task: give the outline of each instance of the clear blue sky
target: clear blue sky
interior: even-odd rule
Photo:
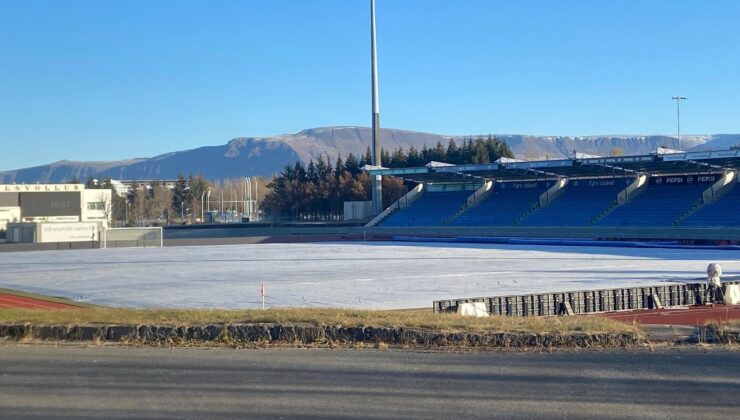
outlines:
[[[370,124],[369,47],[369,0],[120,1],[0,0],[0,171],[62,160],[103,160],[150,156],[170,151],[224,143],[233,137],[282,134],[316,126]],[[637,1],[525,1],[377,0],[381,126],[447,134],[506,133],[565,135],[675,133],[675,107],[669,97],[679,94],[690,98],[682,104],[682,133],[740,133],[740,1]]]

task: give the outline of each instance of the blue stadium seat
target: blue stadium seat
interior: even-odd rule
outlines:
[[[618,193],[634,181],[634,178],[612,178],[610,179],[581,179],[569,181],[562,193],[546,207],[537,210],[522,222],[522,226],[586,226],[597,216],[607,209],[610,205],[616,201]]]
[[[697,176],[689,176],[687,177],[670,177],[651,179],[645,190],[626,204],[617,208],[596,224],[602,226],[671,226],[677,218],[689,210],[702,196],[703,191],[711,186],[711,182],[696,182]],[[669,179],[683,179],[683,181],[673,183],[665,181]]]
[[[733,187],[727,187],[732,189],[715,201],[709,203],[700,209],[690,217],[683,221],[682,225],[687,226],[740,226],[740,186],[736,183]]]
[[[415,201],[408,207],[399,210],[384,219],[379,226],[394,227],[419,226],[441,226],[444,221],[455,213],[466,201],[473,191],[459,191],[431,192],[427,191],[420,198]]]
[[[605,217],[597,222],[597,226],[670,226],[700,200],[704,191],[721,175],[658,176],[651,178],[644,190],[625,205],[617,207]],[[521,221],[521,226],[585,226],[616,201],[618,193],[633,182],[633,178],[571,179],[564,191],[546,207],[537,210]],[[541,194],[553,185],[555,181],[529,181],[517,182],[495,182],[492,192],[487,198],[452,221],[449,226],[511,226],[537,203]],[[441,226],[452,215],[463,206],[473,191],[427,191],[410,206],[393,213],[381,222],[380,226],[392,227]],[[714,202],[707,205],[681,223],[686,226],[740,226],[740,185],[735,185],[731,190]]]
[[[453,226],[502,226],[511,225],[537,202],[541,194],[553,185],[555,181],[534,181],[530,182],[498,182],[494,184],[493,193],[485,200],[464,213],[449,225]]]

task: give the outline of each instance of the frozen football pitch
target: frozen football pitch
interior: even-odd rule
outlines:
[[[708,263],[719,262],[727,274],[737,274],[740,269],[740,254],[736,251],[679,249],[655,249],[464,244],[378,243],[346,243],[275,244],[49,251],[0,253],[0,287],[69,298],[84,302],[121,307],[232,308],[256,308],[260,306],[260,285],[265,283],[267,307],[305,307],[312,306],[381,309],[430,307],[435,299],[531,293],[660,284],[701,278]]]

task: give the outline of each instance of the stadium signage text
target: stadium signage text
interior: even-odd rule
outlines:
[[[531,189],[536,188],[540,185],[536,182],[527,182],[521,183],[523,182],[512,183],[504,182],[503,184],[502,182],[500,188],[506,188],[508,185],[511,188],[516,190],[521,189]]]
[[[43,223],[40,227],[41,229],[39,242],[71,242],[88,241],[97,239],[98,233],[98,228],[96,223]]]
[[[515,169],[528,169],[546,167],[564,167],[573,165],[573,160],[552,160],[550,161],[545,161],[523,162],[515,162],[506,164],[506,168]]]
[[[660,177],[654,178],[654,184],[690,184],[695,182],[698,183],[704,183],[715,182],[719,179],[717,175],[705,175],[701,176],[690,176],[668,177]]]
[[[650,162],[654,161],[654,156],[636,156],[634,157],[618,157],[600,158],[596,158],[582,159],[581,162],[585,164],[608,164],[621,163],[644,162]]]
[[[614,186],[616,182],[612,179],[613,180],[605,180],[595,181],[593,180],[589,181],[588,185],[593,187],[594,186]]]
[[[84,189],[84,185],[78,184],[20,184],[18,185],[0,185],[0,192],[38,192],[61,191],[80,191]]]

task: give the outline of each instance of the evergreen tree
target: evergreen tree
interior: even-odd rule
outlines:
[[[485,142],[480,138],[476,139],[473,147],[474,149],[473,163],[480,164],[490,163],[489,151]]]
[[[299,159],[294,166],[294,176],[296,181],[305,182],[307,179],[307,172],[303,164]]]
[[[365,165],[374,165],[371,149],[369,146],[366,149],[364,157],[364,163],[359,166],[362,167]],[[381,149],[381,153],[382,155],[382,151]]]
[[[421,151],[422,161],[422,165],[426,164],[430,161],[434,159],[432,159],[432,154],[431,149],[430,149],[425,145],[424,145]]]
[[[424,165],[422,154],[412,145],[409,149],[407,157],[407,166],[412,167],[416,167]]]
[[[316,166],[316,178],[317,182],[325,178],[327,170],[327,164],[328,160],[324,160],[323,156],[319,155],[317,159]],[[330,167],[330,163],[328,167],[329,169]]]
[[[387,167],[389,162],[391,161],[391,157],[389,151],[386,149],[381,149],[381,161],[383,165]]]
[[[341,172],[345,166],[343,160],[342,162],[341,154],[337,154],[337,159],[335,165],[335,179],[338,180],[341,173]]]
[[[469,163],[473,163],[475,154],[475,149],[474,149],[472,137],[470,137],[466,140],[464,140],[464,144],[462,152],[462,162]]]
[[[313,161],[311,159],[307,168],[307,180],[310,182],[316,183],[318,180],[318,172],[316,166]]]
[[[446,157],[446,149],[439,140],[435,146],[431,153],[432,153],[432,158],[429,160],[433,160],[439,162],[446,162],[447,158]]]
[[[457,145],[454,139],[450,139],[447,146],[446,155],[446,163],[457,164],[463,164],[462,155],[462,151]]]
[[[192,206],[193,197],[191,189],[187,179],[185,178],[183,174],[179,174],[173,189],[172,200],[172,207],[176,215],[184,215],[187,208]]]
[[[392,168],[400,168],[409,166],[408,157],[404,152],[403,148],[398,148],[400,149],[396,149],[388,161],[384,161],[384,166]]]
[[[354,155],[351,152],[347,157],[347,158],[344,164],[344,169],[352,175],[356,175],[360,173],[361,169],[360,163]]]

